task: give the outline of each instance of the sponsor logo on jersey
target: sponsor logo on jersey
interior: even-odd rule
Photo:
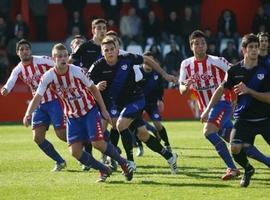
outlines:
[[[257,77],[259,80],[263,80],[264,78],[264,74],[257,74]]]
[[[127,70],[127,66],[128,67],[125,63],[125,65],[122,65],[121,68],[123,70]]]

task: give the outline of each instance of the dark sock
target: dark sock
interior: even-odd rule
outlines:
[[[136,142],[138,147],[143,147],[143,144],[142,143],[137,136],[136,134],[135,138],[136,136]]]
[[[103,132],[104,140],[104,141],[109,142],[110,142],[110,133],[107,129]]]
[[[126,160],[121,157],[117,150],[112,144],[108,143],[107,142],[107,147],[105,152],[103,153],[106,155],[117,161],[121,166],[125,164],[126,162]]]
[[[172,153],[166,150],[159,142],[156,138],[151,135],[150,134],[150,138],[145,143],[151,150],[160,154],[161,155],[167,160],[172,157]]]
[[[134,161],[133,155],[133,151],[132,138],[129,130],[127,129],[124,130],[119,133],[121,134],[121,138],[123,145],[124,148],[127,156],[127,160],[132,161]]]
[[[112,128],[110,131],[110,135],[111,143],[116,147],[117,147],[119,139],[119,133],[116,129]]]
[[[90,143],[85,143],[84,146],[84,150],[88,153],[92,155],[92,144]]]
[[[263,163],[268,167],[270,167],[270,158],[266,156],[258,150],[255,146],[251,145],[252,146],[245,147],[243,148],[246,153],[247,156],[256,160]]]
[[[146,121],[145,120],[145,125],[147,130],[151,132],[156,136],[157,132],[157,129],[149,123]]]
[[[37,146],[39,146],[39,147],[44,153],[55,161],[56,161],[57,164],[63,163],[64,161],[64,160],[49,141],[45,139],[44,142]]]
[[[90,166],[95,169],[99,170],[99,171],[107,173],[108,171],[107,167],[98,161],[90,154],[84,151],[82,151],[82,155],[81,156],[78,160],[80,161],[80,163],[84,164],[86,166]]]
[[[232,154],[233,157],[236,162],[246,170],[246,171],[251,169],[252,167],[249,162],[247,158],[247,156],[244,150],[243,149],[237,154]]]
[[[206,137],[212,144],[215,148],[219,155],[223,160],[226,164],[228,168],[235,169],[236,167],[229,152],[227,147],[225,143],[219,136],[217,133],[213,133],[206,136]]]
[[[162,126],[162,128],[159,132],[159,134],[161,138],[164,142],[165,147],[166,146],[169,146],[171,144],[169,142],[167,133],[165,127]]]

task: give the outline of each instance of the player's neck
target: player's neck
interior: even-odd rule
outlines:
[[[94,43],[99,46],[101,45],[101,41],[96,37],[94,35],[93,39]]]
[[[258,65],[258,59],[256,59],[244,58],[244,66],[249,69],[254,67]]]
[[[208,55],[204,54],[203,55],[201,54],[199,55],[198,53],[196,56],[195,54],[195,59],[198,61],[203,61],[206,57]]]
[[[62,75],[66,74],[66,73],[68,70],[68,65],[64,65],[66,66],[55,66],[55,67],[57,74]]]
[[[266,56],[268,53],[268,51],[266,50],[259,50],[259,55],[262,56]]]
[[[28,60],[22,60],[22,64],[25,66],[30,65],[32,63],[33,57],[31,56],[32,57]]]

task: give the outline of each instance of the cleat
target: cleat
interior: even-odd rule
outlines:
[[[233,169],[229,168],[225,171],[227,172],[220,178],[225,181],[227,180],[230,180],[239,176],[240,174],[240,170],[238,169]]]
[[[139,157],[143,156],[144,152],[144,150],[142,146],[138,146],[137,151],[137,152],[136,156]]]
[[[107,161],[107,155],[103,154],[102,155],[100,161],[102,164],[108,164]]]
[[[255,172],[255,169],[252,167],[251,169],[247,171],[245,170],[244,174],[240,182],[240,186],[243,187],[248,187],[250,183],[251,178]]]
[[[172,153],[172,157],[167,160],[168,163],[171,169],[172,174],[177,174],[178,170],[177,165],[177,159],[178,155],[176,153]]]
[[[111,162],[109,167],[113,170],[111,171],[117,171],[117,162],[115,160],[111,159]]]
[[[165,149],[170,152],[172,153],[172,149],[170,145],[166,146],[165,145]]]
[[[86,172],[90,170],[91,168],[91,166],[88,166],[82,165],[82,170]]]
[[[132,161],[128,161],[127,163],[121,166],[122,170],[123,170],[122,174],[125,176],[127,181],[131,181],[133,178],[133,173],[135,168],[136,170],[136,166],[134,162]]]
[[[100,182],[105,182],[108,177],[110,177],[111,173],[112,175],[112,171],[108,166],[107,168],[107,172],[101,172],[100,170],[100,176],[98,180],[96,181],[97,183]]]
[[[57,162],[55,165],[55,167],[50,171],[54,172],[58,172],[65,168],[66,168],[66,162],[65,161],[63,162],[58,164]]]

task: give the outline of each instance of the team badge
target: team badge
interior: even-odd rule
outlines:
[[[122,65],[121,68],[123,70],[127,70],[128,65],[127,67],[127,65]]]
[[[257,78],[260,80],[264,79],[264,74],[257,74]]]
[[[154,80],[157,80],[158,79],[158,75],[154,75]]]

